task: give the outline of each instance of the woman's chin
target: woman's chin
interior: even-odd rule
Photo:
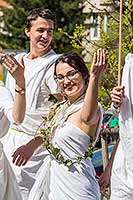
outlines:
[[[69,97],[75,96],[75,91],[73,90],[65,90],[65,94],[67,97],[71,96]]]

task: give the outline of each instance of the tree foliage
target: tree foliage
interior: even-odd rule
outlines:
[[[99,99],[102,103],[105,109],[109,107],[111,102],[110,93],[113,87],[117,85],[118,75],[118,55],[119,45],[118,47],[119,39],[119,6],[120,0],[105,0],[105,4],[109,6],[104,10],[108,18],[107,28],[107,32],[103,32],[101,28],[101,41],[88,41],[88,28],[93,25],[89,24],[87,27],[84,23],[84,19],[89,18],[91,13],[87,14],[83,14],[83,4],[84,0],[76,0],[72,1],[70,0],[66,1],[62,0],[41,0],[20,0],[22,1],[14,0],[5,0],[10,3],[14,7],[11,9],[3,9],[4,13],[2,20],[4,20],[5,26],[5,31],[10,34],[0,34],[0,46],[7,48],[18,48],[16,49],[29,48],[24,34],[25,19],[28,12],[34,7],[42,7],[49,8],[54,11],[57,17],[57,22],[58,28],[55,33],[53,43],[53,48],[58,52],[64,52],[69,51],[73,48],[78,51],[82,51],[82,53],[85,48],[90,55],[91,54],[86,44],[91,43],[94,50],[100,47],[105,49],[107,54],[108,60],[108,66],[104,75],[101,86],[99,94]],[[130,52],[133,53],[133,5],[132,0],[127,0],[123,2],[123,16],[122,27],[122,64],[121,69],[123,68],[125,56]],[[102,20],[103,10],[98,10],[101,14],[101,18]],[[86,1],[90,4],[89,0]],[[94,4],[93,6],[96,8]],[[110,10],[111,12],[107,11]]]
[[[107,53],[108,59],[108,67],[104,76],[104,78],[102,82],[102,87],[100,91],[100,99],[103,103],[105,108],[110,106],[110,92],[115,85],[116,87],[118,80],[118,62],[119,42],[119,22],[120,17],[119,15],[120,5],[120,1],[113,1],[109,0],[108,3],[110,3],[112,12],[108,17],[107,29],[107,33],[102,32],[102,35],[101,40],[99,44],[104,48],[105,48]],[[122,49],[121,56],[122,54],[121,62],[122,66],[121,67],[121,71],[122,71],[124,64],[125,57],[128,53],[132,53],[133,51],[133,5],[132,0],[127,0],[123,2],[123,6],[122,27]]]
[[[110,93],[113,88],[117,85],[118,79],[118,63],[119,41],[119,18],[120,2],[119,0],[113,1],[115,0],[105,0],[105,2],[108,6],[107,8],[103,10],[98,11],[101,12],[101,21],[102,19],[103,13],[102,11],[108,16],[107,31],[108,32],[104,32],[101,26],[101,37],[100,41],[88,41],[87,36],[87,34],[86,27],[81,24],[82,25],[76,25],[74,31],[72,35],[70,35],[62,30],[61,31],[71,40],[72,46],[78,49],[87,49],[86,45],[83,44],[90,43],[91,43],[93,48],[95,50],[100,47],[105,49],[105,50],[107,54],[108,61],[108,65],[106,71],[102,80],[101,86],[99,94],[99,99],[102,104],[106,110],[109,106],[110,108],[111,100]],[[123,7],[122,34],[122,64],[121,69],[123,68],[125,56],[130,52],[131,54],[133,51],[133,5],[132,0],[127,0],[123,2]],[[90,1],[88,0],[88,3],[95,7],[96,10],[96,6],[90,3]],[[107,11],[110,10],[111,12]],[[90,53],[89,50],[88,53]],[[85,41],[87,42],[82,42]]]
[[[84,0],[72,0],[74,1],[68,0],[69,1],[61,0],[29,0],[20,0],[22,1],[14,0],[5,0],[13,7],[9,9],[5,8],[0,8],[2,9],[4,14],[3,17],[1,17],[0,21],[4,21],[5,26],[4,27],[4,32],[9,34],[3,34],[1,31],[0,36],[0,46],[4,48],[23,49],[28,49],[28,44],[26,38],[24,34],[24,30],[26,17],[28,13],[32,8],[37,7],[41,7],[48,8],[54,12],[56,14],[57,18],[57,27],[61,28],[70,34],[72,33],[74,25],[77,23],[83,23],[84,19],[84,15],[82,11],[83,9],[83,4]],[[68,39],[63,35],[56,30],[55,33],[53,43],[53,48],[58,52],[62,52],[67,51],[71,49],[71,46]]]

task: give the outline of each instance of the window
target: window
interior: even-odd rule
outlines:
[[[107,30],[106,26],[107,22],[107,16],[102,14],[97,13],[93,13],[90,19],[91,26],[90,29],[90,40],[99,40],[100,38],[100,31],[102,27],[102,30],[106,32]]]

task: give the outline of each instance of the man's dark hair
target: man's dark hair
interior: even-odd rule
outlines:
[[[49,9],[39,8],[35,8],[31,10],[28,15],[27,18],[26,24],[26,28],[29,28],[27,29],[31,28],[32,24],[32,21],[34,21],[39,17],[40,17],[47,20],[52,20],[54,23],[54,28],[56,25],[56,18],[54,14],[55,13],[52,13]]]

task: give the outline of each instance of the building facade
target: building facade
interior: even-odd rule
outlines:
[[[95,47],[94,43],[99,40],[100,40],[101,36],[101,31],[107,32],[107,31],[108,13],[111,12],[109,4],[107,4],[106,5],[105,0],[89,0],[84,3],[84,7],[83,12],[87,14],[88,16],[86,20],[85,19],[85,24],[87,27],[86,36],[87,34],[86,40],[83,41],[83,45],[86,47],[84,51],[83,50],[83,54],[85,61],[86,62],[91,62],[92,56],[91,56],[93,53],[95,49]],[[88,40],[88,45],[87,43]]]

